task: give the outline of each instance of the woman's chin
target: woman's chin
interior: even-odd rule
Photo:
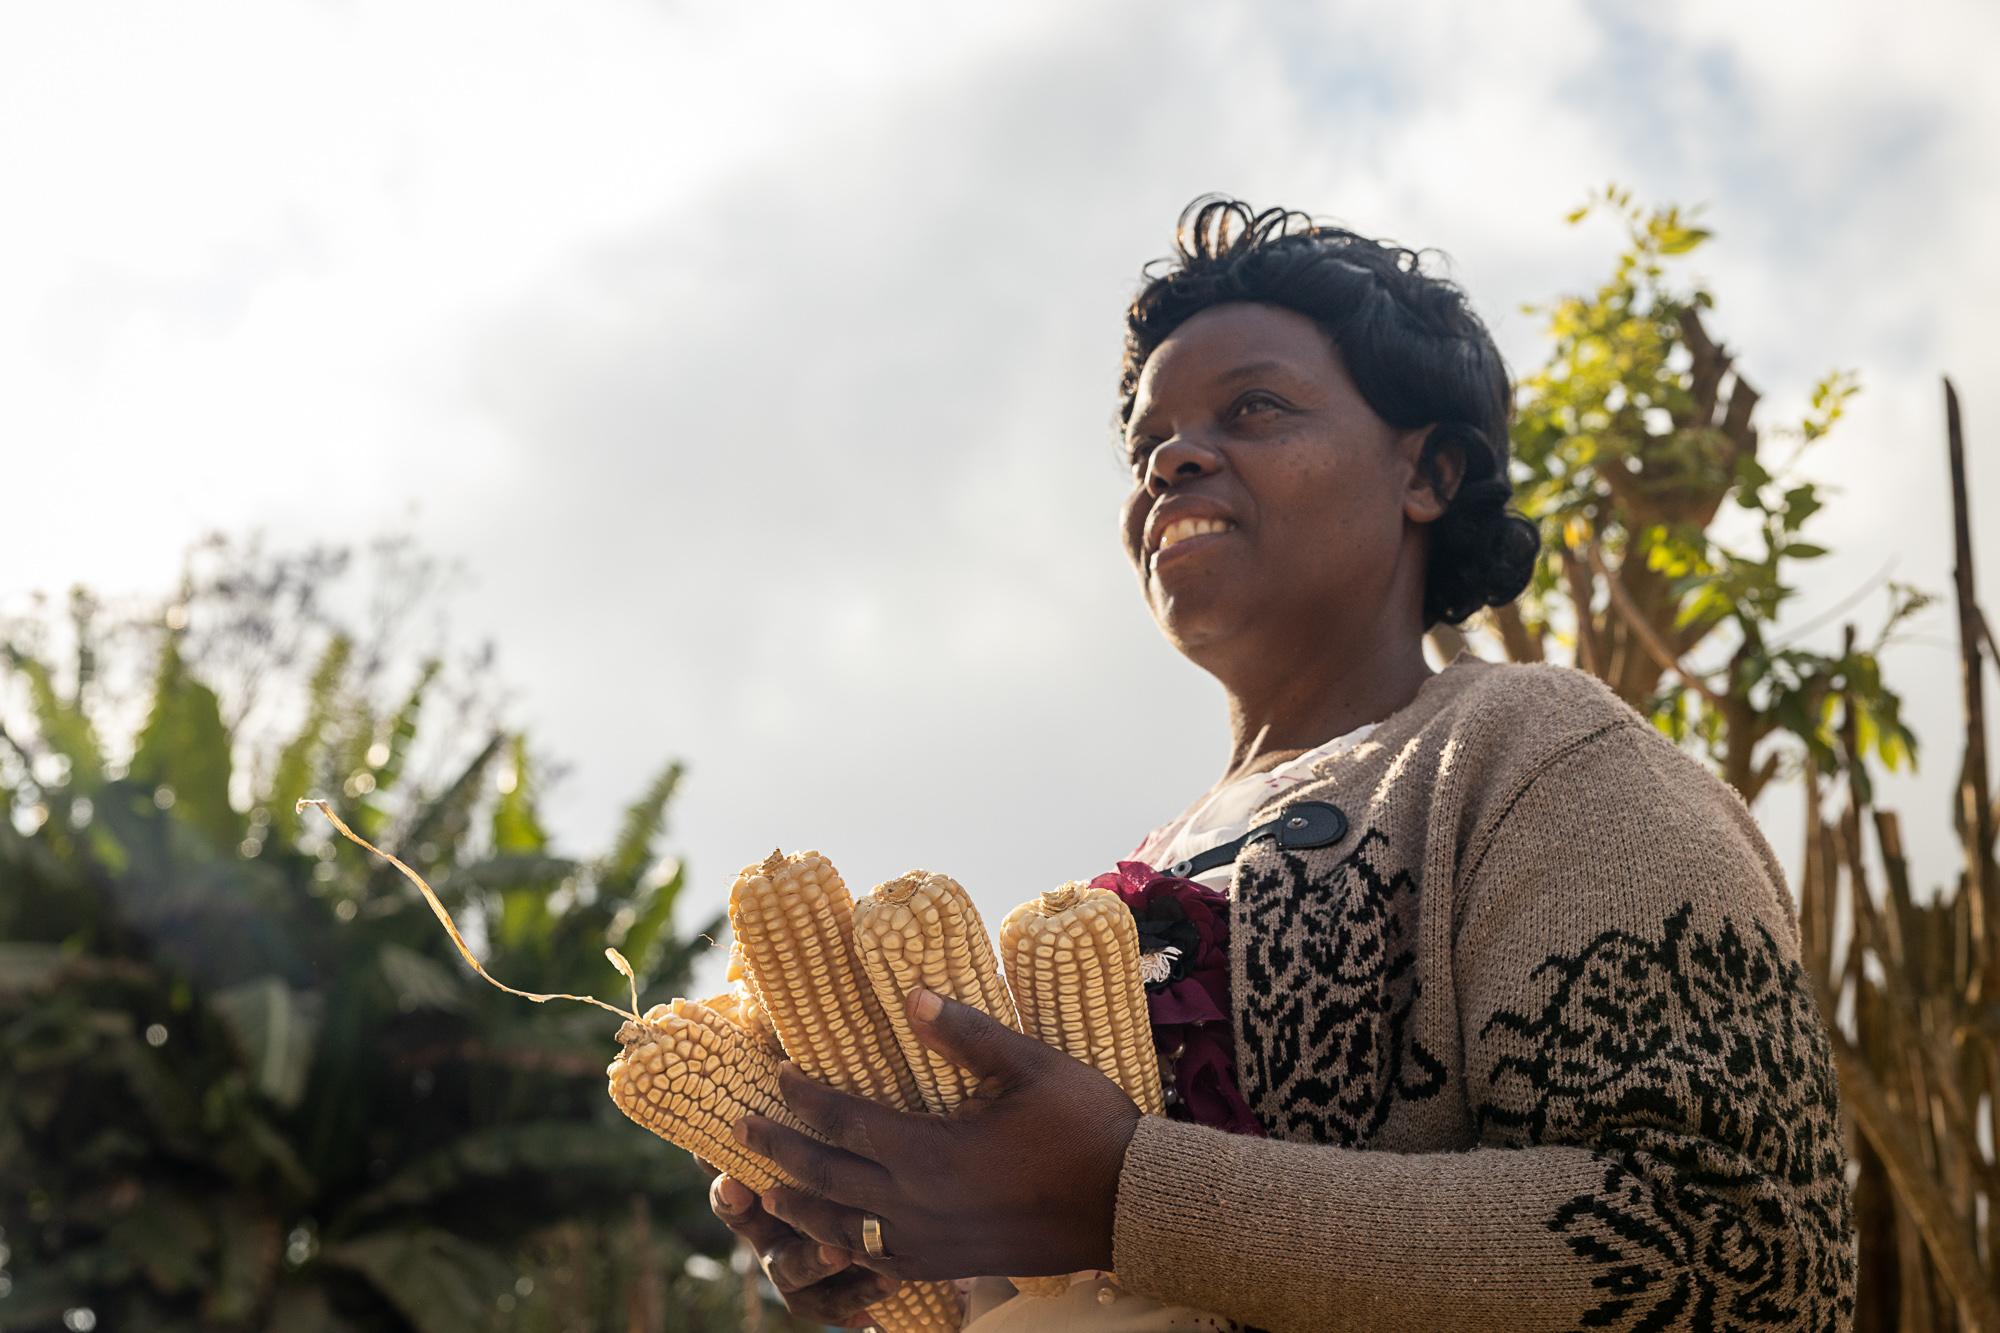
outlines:
[[[1163,634],[1175,649],[1198,665],[1204,665],[1203,659],[1225,649],[1226,645],[1241,635],[1244,629],[1241,616],[1226,598],[1202,591],[1196,594],[1158,598],[1154,603],[1155,620]]]

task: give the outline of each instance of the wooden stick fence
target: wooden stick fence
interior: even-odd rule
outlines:
[[[1994,649],[1976,597],[1961,418],[1955,389],[1946,381],[1948,437],[1954,498],[1956,585],[1966,732],[1957,811],[1966,850],[1956,888],[1922,905],[1913,898],[1897,814],[1872,807],[1860,778],[1856,710],[1848,700],[1842,742],[1847,780],[1842,791],[1828,792],[1808,767],[1805,859],[1799,898],[1804,957],[1831,1032],[1851,1135],[1860,1273],[1855,1333],[2000,1331],[2000,1172],[1994,1153],[1995,1114],[2000,1102],[2000,916],[2000,872],[1993,861],[1994,811],[1987,774],[1982,669]]]

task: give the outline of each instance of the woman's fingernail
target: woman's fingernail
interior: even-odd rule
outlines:
[[[926,989],[918,989],[910,993],[910,1011],[919,1021],[934,1021],[942,1011],[942,999]]]
[[[732,1128],[733,1137],[738,1144],[746,1147],[750,1145],[749,1133],[747,1124],[747,1120],[739,1120]]]
[[[719,1198],[730,1211],[739,1213],[747,1210],[756,1198],[754,1194],[745,1184],[728,1177],[723,1177],[717,1188]]]

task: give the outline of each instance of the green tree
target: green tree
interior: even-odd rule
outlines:
[[[1846,612],[1857,596],[1781,636],[1778,615],[1794,594],[1797,564],[1826,554],[1803,534],[1827,494],[1797,472],[1799,455],[1837,423],[1857,381],[1848,373],[1825,376],[1795,426],[1759,428],[1757,393],[1703,323],[1713,295],[1670,275],[1710,237],[1678,208],[1640,209],[1615,187],[1593,197],[1571,220],[1607,211],[1623,221],[1628,241],[1605,285],[1546,306],[1551,357],[1519,387],[1514,437],[1518,504],[1541,524],[1546,544],[1528,597],[1494,613],[1492,626],[1515,660],[1540,660],[1561,648],[1678,740],[1705,754],[1748,801],[1795,764],[1804,790],[1806,835],[1797,885],[1802,962],[1826,1020],[1850,1121],[1859,1274],[1855,1330],[2000,1328],[2000,1232],[1985,1222],[2000,1199],[2000,1171],[1989,1150],[2000,1100],[2000,1009],[1995,1006],[1993,827],[2000,815],[1988,802],[1982,684],[1995,644],[1974,596],[1969,502],[1957,400],[1947,384],[1948,453],[1952,461],[1965,745],[1953,822],[1965,844],[1965,873],[1926,896],[1913,886],[1898,813],[1875,807],[1870,771],[1914,761],[1915,742],[1880,671],[1878,649],[1928,597],[1891,583],[1885,625],[1870,644],[1846,624],[1836,653],[1802,647],[1802,637]]]
[[[1670,735],[1699,745],[1746,800],[1754,802],[1790,754],[1804,753],[1825,772],[1838,767],[1840,700],[1853,701],[1861,751],[1893,769],[1913,757],[1915,740],[1900,718],[1899,698],[1883,684],[1877,654],[1890,633],[1928,598],[1892,583],[1887,621],[1877,640],[1833,653],[1806,648],[1775,633],[1780,611],[1796,593],[1793,566],[1825,555],[1802,531],[1825,501],[1820,486],[1797,475],[1799,455],[1835,425],[1859,383],[1854,375],[1835,371],[1819,381],[1803,420],[1782,428],[1759,428],[1758,394],[1703,323],[1714,297],[1702,284],[1677,285],[1669,267],[1699,249],[1711,235],[1678,207],[1643,210],[1615,186],[1593,196],[1569,221],[1608,211],[1623,223],[1628,240],[1609,277],[1593,294],[1564,296],[1542,309],[1553,346],[1548,361],[1519,385],[1513,438],[1518,504],[1544,531],[1544,552],[1524,602],[1495,613],[1495,628],[1515,660],[1542,660],[1557,643]],[[1790,445],[1785,458],[1772,458],[1772,437]]]
[[[670,764],[626,814],[617,842],[601,856],[575,859],[553,851],[534,806],[542,772],[519,735],[432,736],[460,756],[432,782],[412,777],[412,758],[437,707],[442,667],[427,663],[387,705],[376,704],[352,633],[329,630],[299,685],[300,716],[289,733],[250,747],[223,722],[230,705],[189,662],[187,622],[205,614],[199,596],[150,630],[156,646],[145,717],[124,771],[102,745],[90,688],[101,643],[82,614],[68,683],[29,645],[7,647],[11,683],[27,714],[0,731],[0,1252],[0,1325],[13,1330],[96,1324],[110,1330],[546,1330],[628,1326],[634,1293],[651,1292],[655,1327],[716,1328],[740,1320],[744,1284],[715,1260],[730,1253],[688,1156],[621,1117],[603,1092],[616,1018],[585,1005],[528,1005],[469,978],[419,896],[389,867],[291,814],[299,795],[324,795],[353,826],[418,868],[485,941],[487,966],[520,987],[626,997],[602,950],[618,944],[637,966],[644,1004],[664,999],[685,979],[695,940],[676,937],[671,918],[685,875],[654,852],[682,770]],[[265,775],[247,810],[229,800],[239,768]]]

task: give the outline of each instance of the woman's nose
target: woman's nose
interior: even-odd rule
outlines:
[[[1175,485],[1212,474],[1220,468],[1222,459],[1217,451],[1195,439],[1177,435],[1153,450],[1148,460],[1146,487],[1151,494],[1163,494]]]

